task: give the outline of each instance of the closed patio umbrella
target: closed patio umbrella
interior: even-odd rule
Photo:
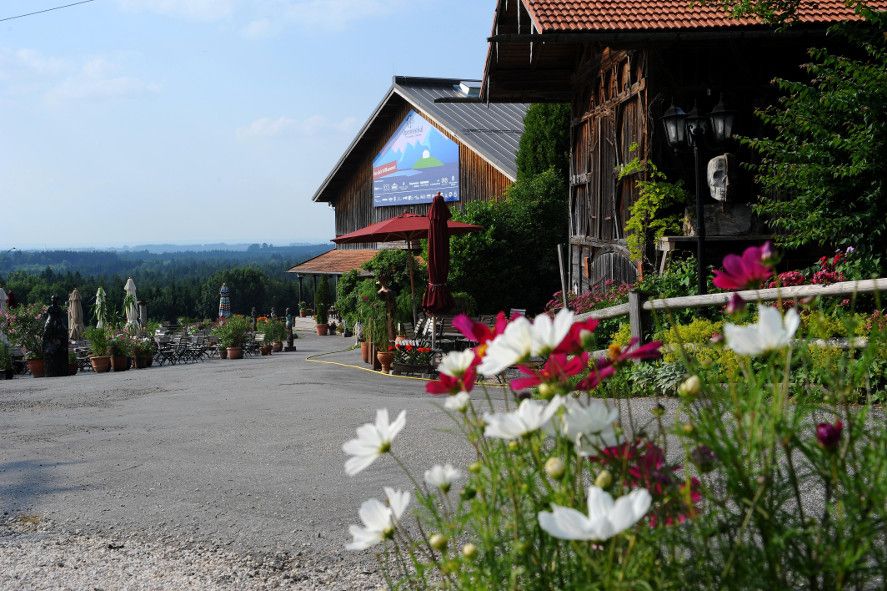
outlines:
[[[8,297],[4,289],[0,288],[0,313],[4,312],[8,308],[6,308]]]
[[[220,289],[220,295],[218,315],[219,319],[226,319],[231,316],[231,312],[230,291],[225,282]]]
[[[69,296],[68,303],[68,317],[69,339],[73,341],[82,340],[85,328],[84,324],[81,297],[78,289],[75,288]]]
[[[95,310],[97,323],[96,328],[100,329],[104,328],[104,320],[106,309],[106,295],[105,291],[102,287],[98,287],[95,300]]]
[[[127,321],[125,327],[128,329],[139,329],[136,286],[131,276],[126,282],[124,290],[126,294],[124,308]]]
[[[433,316],[447,312],[456,306],[447,284],[450,262],[448,221],[451,215],[442,195],[438,193],[434,198],[428,213],[429,224],[428,237],[428,286],[422,301],[422,307]],[[432,340],[437,330],[432,330]]]

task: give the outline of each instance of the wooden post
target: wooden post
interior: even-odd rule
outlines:
[[[645,313],[643,306],[645,298],[641,293],[635,290],[631,290],[628,295],[629,320],[632,339],[637,339],[639,343],[643,343],[645,333],[647,328]]]
[[[564,245],[558,243],[557,248],[561,285],[561,289],[563,305],[563,309],[568,309],[567,286],[567,282],[564,263]]]

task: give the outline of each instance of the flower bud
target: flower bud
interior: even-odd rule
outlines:
[[[520,448],[518,441],[516,440],[512,440],[508,442],[508,447],[509,451],[516,451]]]
[[[612,475],[609,471],[605,469],[600,472],[595,479],[594,484],[598,487],[602,489],[606,489],[610,487],[613,481]]]
[[[690,398],[695,398],[701,392],[701,381],[698,375],[692,375],[678,387],[678,393],[681,397]]]
[[[695,430],[694,426],[691,422],[687,422],[682,425],[682,430],[685,435],[691,435],[694,431]]]
[[[562,459],[558,457],[550,457],[546,462],[544,468],[547,475],[554,480],[559,480],[564,476],[565,470],[565,465]]]
[[[466,543],[462,549],[462,553],[465,558],[469,560],[473,559],[477,554],[477,547],[471,543]]]
[[[477,474],[481,471],[482,467],[482,466],[481,462],[477,461],[475,461],[468,466],[468,471],[473,474]]]
[[[552,398],[556,394],[556,389],[554,385],[547,383],[543,383],[538,386],[538,390],[540,395],[543,399],[548,400]]]
[[[434,550],[441,551],[445,549],[447,545],[449,540],[445,535],[441,534],[435,534],[430,537],[429,542],[430,545]]]
[[[469,500],[473,499],[476,495],[477,491],[474,487],[470,485],[466,485],[461,491],[460,495],[463,500]]]
[[[842,421],[838,420],[834,424],[826,423],[818,423],[816,430],[816,436],[819,443],[822,447],[830,451],[835,451],[839,445],[843,429],[843,425]]]
[[[651,413],[653,416],[658,418],[663,416],[666,412],[666,408],[661,404],[657,404],[652,408]]]

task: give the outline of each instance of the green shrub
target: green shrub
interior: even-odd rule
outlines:
[[[90,350],[93,356],[101,357],[109,355],[109,337],[107,332],[105,329],[101,329],[94,327],[87,328],[84,335],[90,346]]]
[[[315,293],[315,320],[318,325],[328,324],[329,304],[329,287],[327,275],[322,275],[317,285]]]

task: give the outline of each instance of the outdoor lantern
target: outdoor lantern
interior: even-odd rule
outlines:
[[[696,146],[698,141],[705,134],[705,129],[706,117],[700,115],[695,104],[693,108],[686,116],[686,128],[689,141],[692,146]]]
[[[672,104],[662,117],[662,119],[665,129],[667,142],[671,147],[676,148],[684,144],[686,131],[685,123],[686,113],[679,107]]]
[[[733,127],[735,116],[735,111],[726,109],[722,95],[719,102],[714,108],[710,115],[710,121],[715,142],[723,142],[731,139],[733,134]]]

